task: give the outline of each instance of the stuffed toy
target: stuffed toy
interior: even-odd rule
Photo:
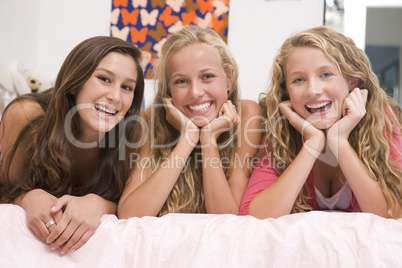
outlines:
[[[0,69],[0,112],[2,112],[7,105],[15,98],[22,95],[29,93],[35,93],[43,91],[52,87],[54,83],[49,77],[42,72],[38,70],[29,68],[25,68],[20,60],[15,60],[10,62],[8,71],[3,68]]]
[[[18,60],[15,60],[10,63],[9,68],[9,72],[12,78],[14,85],[14,89],[18,96],[29,93],[35,93],[43,91],[53,86],[53,82],[42,72],[38,70],[24,67],[23,66],[22,62]]]

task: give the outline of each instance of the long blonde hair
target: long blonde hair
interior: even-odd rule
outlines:
[[[166,119],[166,112],[162,102],[162,98],[172,98],[169,86],[169,75],[168,62],[174,53],[187,46],[194,43],[201,43],[204,45],[215,48],[218,52],[226,77],[231,77],[231,83],[232,87],[228,94],[228,98],[235,106],[240,115],[238,76],[238,67],[234,57],[226,44],[217,33],[209,29],[205,29],[195,26],[187,26],[180,31],[175,33],[169,37],[162,47],[161,55],[156,64],[155,72],[158,84],[158,89],[153,104],[150,109],[150,123],[153,130],[150,131],[151,138],[154,143],[151,150],[151,164],[154,171],[168,156],[175,147],[180,136],[180,132],[175,129]],[[202,187],[202,159],[200,156],[201,151],[197,146],[193,151],[188,160],[184,168],[160,212],[159,216],[169,213],[202,213],[206,212]],[[238,126],[220,135],[218,141],[220,157],[232,160],[234,156],[235,148],[237,144],[237,138]],[[230,176],[232,168],[232,164],[224,169],[226,177]]]
[[[282,46],[273,63],[271,84],[268,91],[263,97],[260,102],[266,112],[267,118],[265,124],[267,132],[264,142],[269,148],[276,163],[275,169],[280,175],[294,159],[302,145],[302,138],[299,132],[290,125],[289,121],[284,118],[279,109],[279,104],[283,101],[290,99],[286,88],[285,77],[285,69],[287,61],[296,47],[316,47],[321,49],[347,79],[357,78],[359,82],[357,87],[368,90],[368,96],[366,108],[366,114],[350,134],[349,142],[368,169],[371,174],[377,181],[386,199],[388,207],[388,214],[392,216],[391,205],[396,204],[400,207],[402,203],[402,169],[390,160],[390,144],[397,149],[392,142],[392,134],[396,134],[394,130],[394,124],[400,128],[402,119],[400,106],[381,89],[377,77],[371,68],[370,62],[366,54],[356,46],[353,40],[338,32],[325,27],[317,27],[296,34],[287,39]],[[308,188],[305,184],[294,204],[292,212],[311,211],[311,207],[307,204],[308,194]],[[385,129],[390,129],[387,134]]]

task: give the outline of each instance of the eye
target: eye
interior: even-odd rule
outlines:
[[[184,84],[188,82],[184,79],[178,79],[174,81],[174,84]]]
[[[292,83],[300,83],[304,81],[304,79],[302,78],[297,78],[295,79],[294,79]]]
[[[122,85],[121,88],[126,91],[131,91],[131,92],[135,90],[130,86],[128,85]]]
[[[203,79],[210,79],[215,77],[215,75],[211,74],[205,74],[204,76],[203,74]]]
[[[108,77],[104,76],[98,76],[97,78],[102,81],[108,83],[110,83],[110,79]]]
[[[324,72],[321,76],[325,78],[327,77],[331,77],[332,75],[332,73],[326,72]]]

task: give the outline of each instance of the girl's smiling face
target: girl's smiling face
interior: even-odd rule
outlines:
[[[285,75],[286,87],[288,91],[293,108],[299,115],[317,128],[322,129],[326,129],[330,127],[342,117],[342,110],[344,101],[347,97],[352,89],[348,84],[348,82],[339,71],[337,67],[324,53],[321,49],[314,47],[297,47],[290,56],[285,68]]]
[[[111,52],[102,59],[88,80],[84,84],[78,93],[73,92],[76,96],[76,103],[80,120],[81,129],[83,130],[83,136],[79,139],[87,141],[93,141],[98,140],[104,133],[109,131],[117,125],[123,118],[128,111],[134,99],[134,90],[136,86],[137,74],[137,69],[134,59],[130,56],[115,52]]]
[[[228,93],[230,86],[219,55],[217,49],[200,43],[193,43],[174,53],[170,59],[168,64],[169,72],[169,87],[171,92],[173,104],[187,117],[191,119],[198,127],[202,127],[206,125],[218,116],[220,108],[228,99]]]

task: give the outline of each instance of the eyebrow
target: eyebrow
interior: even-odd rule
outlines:
[[[101,70],[107,72],[109,74],[114,76],[115,75],[114,72],[111,71],[105,68],[99,67],[101,68],[96,68],[95,71]],[[137,82],[136,79],[131,78],[127,78],[128,81],[136,83]]]
[[[321,71],[329,69],[334,69],[339,70],[335,67],[337,66],[334,66],[326,64],[327,65],[323,65],[317,68],[316,70]],[[289,76],[294,75],[299,75],[304,74],[304,70],[297,70],[293,72],[288,74]]]
[[[214,68],[208,67],[205,68],[200,70],[199,69],[198,73],[213,72],[217,73],[218,72],[220,71]],[[175,77],[180,76],[187,76],[187,74],[179,72],[177,72],[172,74],[169,76],[173,78]],[[224,73],[224,70],[223,71]]]

